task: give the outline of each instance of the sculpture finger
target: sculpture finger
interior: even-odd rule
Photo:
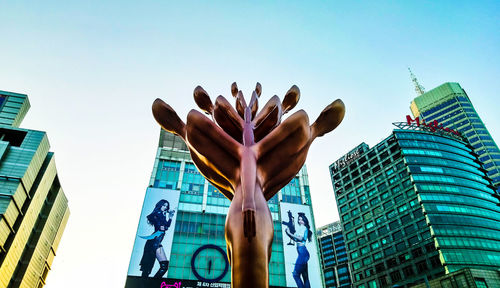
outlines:
[[[231,92],[232,96],[236,98],[239,90],[237,86],[236,82],[233,82],[231,86]]]
[[[258,96],[255,90],[252,94],[252,97],[249,105],[251,108],[251,117],[253,120],[258,110]]]
[[[339,99],[337,99],[325,108],[320,114],[316,120],[311,126],[312,136],[313,139],[321,136],[331,131],[337,127],[342,121],[344,117],[345,113],[345,106],[343,102]]]
[[[278,185],[273,183],[280,183],[285,181],[281,179],[292,179],[299,170],[305,160],[305,157],[301,158],[299,152],[310,145],[310,130],[307,115],[302,109],[292,115],[272,131],[259,142],[252,147],[257,155],[257,174],[264,191],[266,188],[265,194],[268,199],[275,194],[273,194],[283,187],[278,187],[276,191],[268,189],[268,187],[275,187]],[[279,179],[272,180],[279,175],[281,175]],[[289,182],[284,182],[283,186],[287,184]],[[287,159],[286,163],[282,159]],[[270,186],[270,181],[273,181]]]
[[[216,122],[221,128],[235,140],[242,144],[243,119],[242,119],[231,105],[222,95],[216,98],[215,106],[213,115]]]
[[[240,155],[239,153],[241,144],[238,143],[213,122],[201,113],[195,110],[191,110],[188,115],[186,129],[186,141],[189,148],[196,153],[199,159],[229,182],[233,188],[236,187],[235,183],[239,180],[240,166]]]
[[[299,88],[295,85],[293,85],[287,92],[283,100],[282,104],[283,114],[285,114],[295,107],[297,104],[300,98],[300,92]]]
[[[214,107],[209,96],[205,90],[200,86],[197,86],[194,91],[193,93],[194,99],[199,108],[203,110],[206,114],[211,115],[212,115]]]
[[[244,111],[247,106],[245,100],[241,91],[239,91],[236,97],[236,109],[241,118],[244,119]]]
[[[300,151],[305,144],[309,141],[310,135],[309,121],[306,112],[301,109],[290,116],[277,127],[268,134],[260,141],[255,144],[252,148],[255,151],[258,161],[265,156],[272,156],[273,153],[278,150],[286,150],[288,155],[292,155]]]
[[[279,97],[275,95],[268,101],[262,109],[256,116],[253,120],[254,126],[254,134],[255,142],[259,141],[266,135],[276,127],[280,123],[282,114],[281,105]]]
[[[258,97],[260,97],[262,92],[262,87],[260,83],[258,81],[256,84],[255,92],[256,92]]]
[[[182,121],[172,107],[160,99],[158,97],[153,103],[152,108],[152,112],[155,119],[160,125],[163,129],[171,133],[177,134],[183,139],[185,139],[186,131],[184,122]]]
[[[277,170],[275,175],[267,178],[267,180],[262,187],[265,199],[268,200],[272,198],[277,192],[289,183],[293,179],[303,166],[305,162],[310,145],[306,145],[303,149],[294,155],[288,155],[289,158],[294,160],[287,164],[287,166],[280,170]]]
[[[229,181],[220,175],[204,162],[198,155],[195,151],[190,151],[191,157],[194,163],[202,175],[213,185],[227,198],[232,201],[234,194],[234,189]]]

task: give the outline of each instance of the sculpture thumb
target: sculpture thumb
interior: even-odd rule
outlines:
[[[177,134],[179,136],[183,139],[185,139],[186,131],[185,127],[185,123],[181,120],[173,108],[163,101],[158,98],[153,102],[152,109],[153,115],[155,119],[160,125],[163,129],[171,133]]]
[[[339,99],[337,99],[325,108],[320,114],[316,120],[311,126],[311,131],[312,139],[322,136],[327,133],[335,129],[342,121],[344,117],[345,113],[345,106],[343,102]]]

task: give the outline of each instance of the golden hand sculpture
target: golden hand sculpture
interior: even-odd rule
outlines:
[[[305,111],[301,110],[293,114],[281,123],[282,116],[295,107],[300,97],[300,91],[294,84],[286,94],[282,103],[276,95],[272,97],[258,114],[258,102],[262,89],[261,84],[257,84],[248,105],[234,82],[231,87],[231,91],[236,100],[235,110],[223,96],[217,97],[214,105],[205,90],[199,86],[194,89],[195,102],[211,119],[193,109],[188,113],[186,125],[171,107],[160,99],[155,100],[152,108],[154,117],[164,130],[179,135],[186,143],[193,160],[202,175],[225,195],[231,202],[226,220],[225,231],[228,255],[231,266],[232,287],[240,288],[268,287],[269,279],[268,265],[271,257],[271,246],[274,232],[272,218],[267,203],[279,190],[292,180],[304,164],[309,147],[315,138],[331,131],[339,125],[344,117],[345,109],[343,102],[339,99],[327,106],[311,126]]]

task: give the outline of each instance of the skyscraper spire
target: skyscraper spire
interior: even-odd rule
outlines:
[[[421,85],[419,84],[417,79],[415,75],[414,75],[409,67],[408,66],[408,71],[409,69],[411,79],[415,86],[415,90],[418,96],[419,96],[425,93],[425,88]]]

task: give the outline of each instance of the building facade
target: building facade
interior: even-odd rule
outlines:
[[[56,170],[54,155],[49,149],[49,142],[45,132],[18,128],[30,106],[28,97],[22,94],[0,91],[0,213],[1,217],[0,222],[0,287],[43,287],[48,273],[51,267],[56,251],[69,216],[68,201],[61,187]]]
[[[342,227],[340,221],[339,221],[317,228],[318,241],[320,248],[322,265],[326,288],[347,288],[352,287],[352,284],[344,238],[342,232]]]
[[[177,285],[181,287],[230,287],[230,269],[227,256],[224,226],[230,202],[198,172],[191,159],[188,149],[182,139],[162,130],[151,179],[146,193],[127,276],[126,287],[160,287],[160,285]],[[312,241],[306,244],[310,257],[308,263],[310,287],[324,287],[319,259],[320,259],[311,204],[307,172],[304,166],[295,178],[268,202],[274,224],[274,235],[271,260],[269,265],[270,287],[296,287],[293,271],[297,256],[296,243],[286,235],[285,229],[297,228],[298,213],[303,213],[308,220],[313,234]],[[169,213],[164,212],[164,217],[169,214],[163,226],[167,227],[161,240],[152,236],[157,233],[150,216],[163,199],[169,202]],[[154,239],[159,240],[166,258],[153,256],[152,262],[146,259],[149,247]],[[162,268],[160,260],[168,270],[163,274],[157,272]]]
[[[458,83],[446,83],[421,95],[412,101],[410,107],[414,117],[418,117],[430,123],[436,120],[438,123],[442,123],[444,127],[448,127],[458,131],[465,136],[474,149],[475,153],[479,154],[479,160],[484,163],[484,167],[488,172],[488,176],[492,179],[495,186],[500,189],[500,151],[472,104],[467,94]]]
[[[464,268],[457,271],[450,273],[438,278],[428,281],[428,283],[421,283],[411,287],[414,288],[441,288],[446,287],[483,288],[500,287],[500,279],[497,271],[485,270],[472,269],[468,268]]]
[[[355,288],[380,287],[407,287],[432,280],[465,268],[492,271],[497,275],[500,268],[500,198],[473,148],[465,139],[444,130],[425,131],[423,126],[409,125],[408,129],[396,129],[391,135],[371,149],[364,143],[331,165],[330,169]]]

